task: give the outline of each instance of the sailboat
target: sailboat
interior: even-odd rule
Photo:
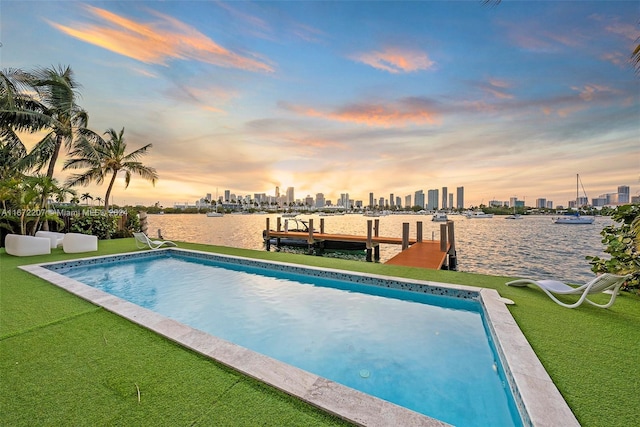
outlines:
[[[588,217],[580,216],[579,211],[579,174],[577,174],[576,179],[576,213],[572,215],[566,215],[562,217],[554,218],[553,222],[556,224],[591,224],[595,221],[595,217]]]

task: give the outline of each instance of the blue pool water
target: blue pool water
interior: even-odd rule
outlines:
[[[457,426],[506,426],[521,425],[499,362],[486,331],[480,303],[474,300],[419,293],[262,268],[253,266],[172,254],[156,254],[145,257],[55,269],[60,273],[213,335],[329,379]]]

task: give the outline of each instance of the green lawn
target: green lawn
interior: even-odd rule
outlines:
[[[296,399],[229,369],[74,296],[18,269],[17,265],[76,258],[87,254],[66,254],[56,248],[51,255],[22,258],[9,256],[0,249],[0,412],[3,425],[133,425],[334,426],[346,423]],[[418,269],[308,256],[181,243],[179,247],[258,258],[497,289],[501,295],[516,302],[510,310],[557,386],[583,426],[627,427],[636,424],[640,414],[640,297],[623,292],[611,309],[604,310],[586,305],[572,310],[559,307],[538,289],[505,287],[508,278],[455,272]],[[133,238],[99,242],[100,255],[136,250]]]

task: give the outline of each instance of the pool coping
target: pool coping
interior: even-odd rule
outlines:
[[[497,291],[492,289],[379,275],[234,256],[202,251],[172,248],[158,249],[160,250],[132,252],[20,266],[19,268],[55,285],[71,293],[163,336],[181,345],[217,361],[235,370],[265,383],[357,425],[376,427],[394,425],[435,427],[449,424],[367,394],[271,358],[196,329],[50,270],[45,266],[124,256],[172,251],[231,260],[248,260],[252,263],[278,265],[282,267],[315,271],[319,276],[328,273],[349,275],[369,279],[390,280],[416,285],[422,285],[478,294],[488,325],[495,340],[494,344],[503,362],[505,373],[523,420],[524,426],[580,426],[577,420],[534,352],[520,329]]]

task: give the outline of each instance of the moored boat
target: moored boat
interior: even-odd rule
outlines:
[[[448,217],[446,213],[442,212],[436,212],[432,217],[432,221],[437,222],[446,222],[448,219]]]
[[[315,242],[314,246],[329,250],[362,250],[366,249],[366,243],[360,242],[326,240],[321,242]],[[309,245],[308,241],[306,237],[292,236],[288,237],[270,237],[268,241],[270,245],[278,246],[301,247],[307,248]],[[283,231],[288,232],[309,233],[309,229],[308,222],[300,219],[286,219]],[[263,238],[267,243],[266,229],[263,233]]]
[[[574,215],[566,215],[562,217],[553,218],[553,222],[556,224],[592,224],[596,218],[592,217],[582,216],[578,213]]]
[[[489,213],[486,213],[480,210],[475,210],[477,211],[470,211],[466,213],[465,214],[466,218],[471,219],[482,219],[493,218],[493,214]]]
[[[579,210],[579,185],[580,183],[579,174],[576,174],[576,199],[575,204],[576,212],[572,214],[568,214],[562,217],[553,218],[553,222],[556,224],[592,224],[595,220],[595,216],[581,216]]]

